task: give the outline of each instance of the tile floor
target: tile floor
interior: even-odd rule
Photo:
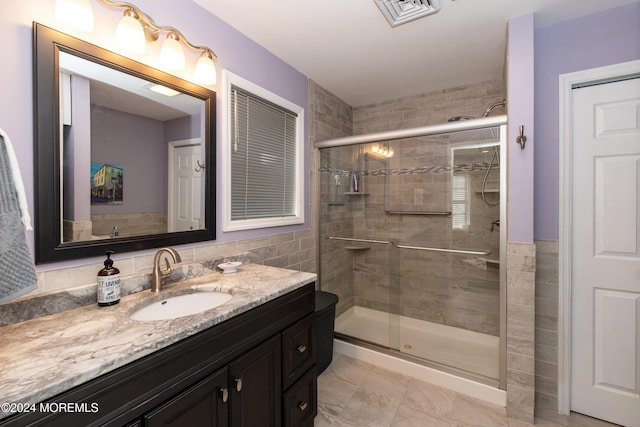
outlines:
[[[446,389],[394,373],[338,353],[334,353],[332,364],[318,377],[318,414],[315,420],[315,427],[337,426],[388,427],[462,427],[467,426],[496,427],[525,427],[530,425],[521,421],[507,417],[505,408],[489,404]],[[603,427],[614,425],[578,414],[573,414],[569,417],[551,413],[541,417],[536,417],[536,425],[550,427]]]

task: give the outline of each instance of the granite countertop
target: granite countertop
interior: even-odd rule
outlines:
[[[167,286],[157,295],[147,290],[123,297],[118,305],[100,308],[95,304],[1,327],[0,332],[0,403],[38,403],[80,384],[120,367],[262,304],[317,280],[315,274],[253,264],[248,264],[240,267],[237,273],[227,274],[217,272]],[[185,293],[190,286],[210,284],[210,289],[231,293],[233,297],[230,301],[218,307],[198,314],[174,319],[148,322],[131,320],[129,316],[134,311],[150,303],[175,294]],[[0,419],[11,414],[0,411]]]

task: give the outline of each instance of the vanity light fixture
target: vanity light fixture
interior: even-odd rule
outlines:
[[[180,71],[184,70],[186,66],[184,52],[180,43],[180,38],[173,32],[169,32],[165,40],[162,45],[160,53],[160,61],[163,66],[169,69]]]
[[[172,70],[180,71],[186,69],[186,63],[183,45],[193,50],[200,51],[201,55],[196,64],[194,74],[194,81],[203,85],[214,85],[217,79],[214,61],[217,57],[211,49],[205,46],[197,46],[190,43],[179,30],[173,27],[156,25],[152,18],[130,3],[99,0],[103,5],[125,9],[116,29],[116,39],[123,48],[130,52],[140,54],[144,53],[146,49],[146,43],[156,42],[162,33],[166,33],[160,52],[160,61],[163,67]],[[90,0],[56,0],[55,11],[56,18],[62,22],[79,30],[88,32],[93,30],[93,12],[91,7]]]
[[[126,9],[123,16],[117,25],[115,34],[116,40],[122,48],[130,52],[140,54],[144,54],[146,50],[146,39],[143,27],[137,15],[133,9]]]

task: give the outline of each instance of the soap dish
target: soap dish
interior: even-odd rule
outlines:
[[[227,263],[222,263],[217,266],[219,268],[223,270],[223,274],[234,273],[238,271],[237,268],[238,267],[243,264],[240,262],[225,262]]]

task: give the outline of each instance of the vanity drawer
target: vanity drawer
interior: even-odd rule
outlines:
[[[312,366],[316,363],[316,335],[314,323],[314,315],[312,314],[298,322],[284,331],[282,335],[282,343],[283,347],[282,352],[283,359],[282,363],[283,373],[283,389],[286,390]]]
[[[315,367],[308,371],[304,376],[287,391],[284,393],[283,402],[283,425],[286,427],[293,427],[314,426],[313,420],[317,414],[317,372]]]

